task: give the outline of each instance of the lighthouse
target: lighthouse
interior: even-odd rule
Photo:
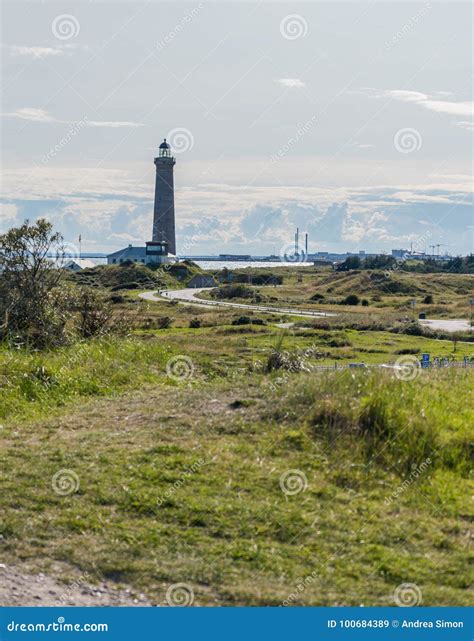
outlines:
[[[152,240],[145,243],[145,247],[135,247],[131,245],[123,249],[107,255],[107,264],[117,264],[133,262],[149,265],[158,265],[176,261],[175,217],[174,204],[174,186],[173,171],[176,160],[172,155],[170,146],[165,139],[159,147],[158,156],[153,159],[156,169]]]
[[[153,225],[152,243],[166,243],[168,254],[176,255],[175,219],[174,202],[174,179],[173,175],[175,159],[172,155],[170,146],[165,139],[159,146],[158,157],[154,158],[154,162],[156,170]]]

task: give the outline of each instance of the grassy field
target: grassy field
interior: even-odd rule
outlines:
[[[192,379],[177,387],[162,374],[160,382],[114,398],[86,401],[43,419],[21,422],[7,421],[2,430],[1,527],[3,554],[46,572],[61,562],[63,580],[72,580],[75,572],[87,572],[126,583],[146,593],[155,603],[162,603],[168,584],[182,582],[191,585],[199,604],[280,604],[285,601],[310,605],[362,604],[380,605],[392,603],[394,589],[404,581],[418,584],[426,605],[468,604],[469,575],[466,561],[470,514],[462,499],[468,494],[469,425],[473,417],[469,408],[470,374],[461,370],[432,373],[409,384],[389,376],[288,374],[284,377],[270,377],[260,374],[209,379],[198,366]],[[76,491],[64,497],[52,490],[52,477],[62,470],[72,471],[80,484]],[[303,580],[305,587],[302,593],[296,588]],[[423,470],[415,480],[413,472]]]
[[[416,313],[425,312],[428,317],[447,318],[469,318],[470,312],[469,301],[472,296],[472,275],[464,274],[420,274],[399,272],[367,271],[334,272],[328,268],[301,267],[293,270],[283,269],[273,270],[284,277],[284,283],[278,286],[270,285],[256,288],[263,304],[277,306],[296,306],[301,309],[319,309],[339,313],[343,312],[355,315],[370,315],[385,319],[401,317],[408,315],[413,318],[413,310],[410,303],[413,299],[417,300]],[[361,301],[366,300],[367,307],[343,305],[344,298],[352,294],[358,295]],[[432,296],[432,303],[423,303],[427,296]]]
[[[120,297],[114,304],[117,314],[130,319],[133,329],[127,337],[102,337],[41,353],[0,348],[0,539],[3,559],[30,570],[50,573],[67,584],[86,572],[98,581],[105,578],[145,593],[153,603],[164,604],[168,586],[183,582],[194,591],[196,605],[393,605],[395,588],[404,583],[415,583],[425,605],[469,605],[470,578],[468,568],[472,485],[469,466],[472,455],[472,368],[417,372],[413,380],[398,380],[393,370],[315,372],[306,370],[321,364],[393,362],[402,355],[472,356],[472,343],[397,333],[385,329],[340,327],[332,318],[327,326],[289,316],[248,314],[258,324],[233,325],[241,314],[235,310],[199,308],[165,302],[147,303],[137,297],[142,281],[132,290],[119,290]],[[289,354],[303,365],[302,371],[268,370],[269,357],[276,352]],[[277,291],[286,296],[304,292],[294,273]],[[102,287],[114,288],[122,276],[118,271]],[[277,326],[284,320],[296,323],[288,330]],[[159,329],[165,317],[171,320],[167,329]]]

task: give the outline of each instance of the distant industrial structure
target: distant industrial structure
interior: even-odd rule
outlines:
[[[144,246],[130,246],[107,255],[107,264],[117,264],[128,262],[147,264],[158,264],[174,262],[176,258],[175,213],[174,204],[174,179],[173,172],[176,161],[172,155],[170,146],[165,139],[159,146],[159,154],[154,159],[156,170],[154,207],[152,235],[152,240],[147,242]]]

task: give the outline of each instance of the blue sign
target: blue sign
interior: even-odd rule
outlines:
[[[135,607],[90,607],[24,608],[6,607],[0,609],[0,641],[28,640],[99,639],[110,641],[334,641],[344,640],[365,641],[370,639],[412,641],[417,639],[429,641],[443,640],[472,641],[472,612],[469,608],[451,607],[264,607],[222,607],[218,608],[186,607]]]

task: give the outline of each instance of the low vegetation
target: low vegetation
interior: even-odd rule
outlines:
[[[33,276],[29,260],[18,270],[11,262],[0,278],[2,291],[0,365],[0,536],[3,560],[57,576],[67,584],[86,572],[91,579],[117,582],[145,593],[154,604],[164,604],[167,587],[180,581],[193,588],[196,605],[393,605],[393,592],[401,583],[415,583],[421,592],[423,605],[469,605],[467,549],[472,511],[465,498],[473,492],[469,473],[472,454],[472,367],[418,370],[406,381],[397,376],[398,370],[340,368],[349,363],[382,364],[429,355],[459,361],[472,359],[471,334],[452,336],[426,332],[419,324],[409,301],[417,298],[417,311],[429,308],[442,316],[468,318],[469,275],[396,273],[388,277],[380,270],[335,271],[306,267],[281,269],[265,282],[260,272],[215,273],[221,284],[211,295],[219,298],[328,311],[335,315],[311,318],[226,308],[189,306],[170,301],[148,302],[138,297],[141,290],[185,286],[200,269],[190,262],[153,270],[141,265],[103,266],[73,274],[46,267],[38,273],[46,278],[31,286],[40,306],[37,310],[22,298],[22,282]],[[52,241],[52,229],[26,227],[22,233]],[[72,483],[72,491],[58,492],[53,479],[64,473]],[[50,322],[54,299],[62,302],[54,311],[62,323]]]
[[[43,419],[18,423],[9,419],[2,429],[0,521],[4,557],[46,572],[59,572],[66,583],[78,573],[120,582],[146,593],[154,604],[163,604],[168,585],[181,581],[192,587],[198,605],[392,605],[394,589],[403,582],[415,583],[422,592],[424,605],[468,605],[470,577],[466,560],[470,512],[463,497],[469,494],[468,463],[471,419],[469,398],[472,381],[467,371],[443,371],[420,377],[413,383],[398,381],[392,375],[334,374],[325,377],[291,372],[208,378],[196,363],[195,375],[176,387],[166,378],[164,366],[153,384],[109,400],[92,400]],[[52,478],[61,470],[69,470],[79,479],[77,490],[63,497],[52,490]]]

